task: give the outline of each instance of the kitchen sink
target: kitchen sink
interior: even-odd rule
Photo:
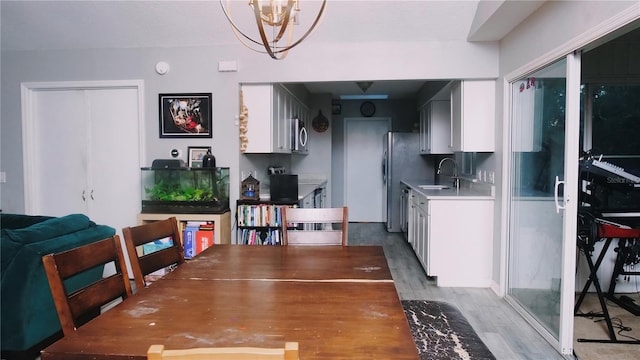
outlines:
[[[449,189],[450,187],[451,186],[443,185],[421,185],[417,186],[421,189],[426,190],[438,190]]]

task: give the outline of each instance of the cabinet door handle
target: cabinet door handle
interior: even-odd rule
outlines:
[[[86,198],[85,194],[86,196],[86,191],[84,190],[83,189],[81,197],[84,203],[85,200],[86,202]]]
[[[94,200],[94,195],[93,197],[94,190],[92,189],[90,193],[90,196],[91,200]]]

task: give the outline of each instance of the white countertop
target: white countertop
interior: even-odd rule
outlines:
[[[492,195],[491,186],[485,186],[488,184],[479,184],[471,183],[461,184],[461,186],[458,190],[453,187],[441,190],[431,189],[423,189],[418,186],[423,185],[432,185],[433,183],[428,181],[412,180],[402,180],[401,183],[409,187],[413,190],[420,193],[429,199],[437,199],[448,200],[452,199],[467,200],[478,200],[495,199],[495,195]]]

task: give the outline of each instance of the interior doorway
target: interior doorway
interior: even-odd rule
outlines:
[[[385,209],[386,203],[383,198],[384,186],[382,175],[383,143],[383,135],[390,130],[390,118],[345,118],[345,186],[345,203],[349,208],[349,220],[353,222],[385,222]]]

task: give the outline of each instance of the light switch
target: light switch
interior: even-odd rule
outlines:
[[[1,171],[0,174],[0,183],[6,183],[6,173],[5,171]]]
[[[234,72],[238,71],[238,66],[237,61],[219,61],[218,67],[218,71],[221,72]]]

